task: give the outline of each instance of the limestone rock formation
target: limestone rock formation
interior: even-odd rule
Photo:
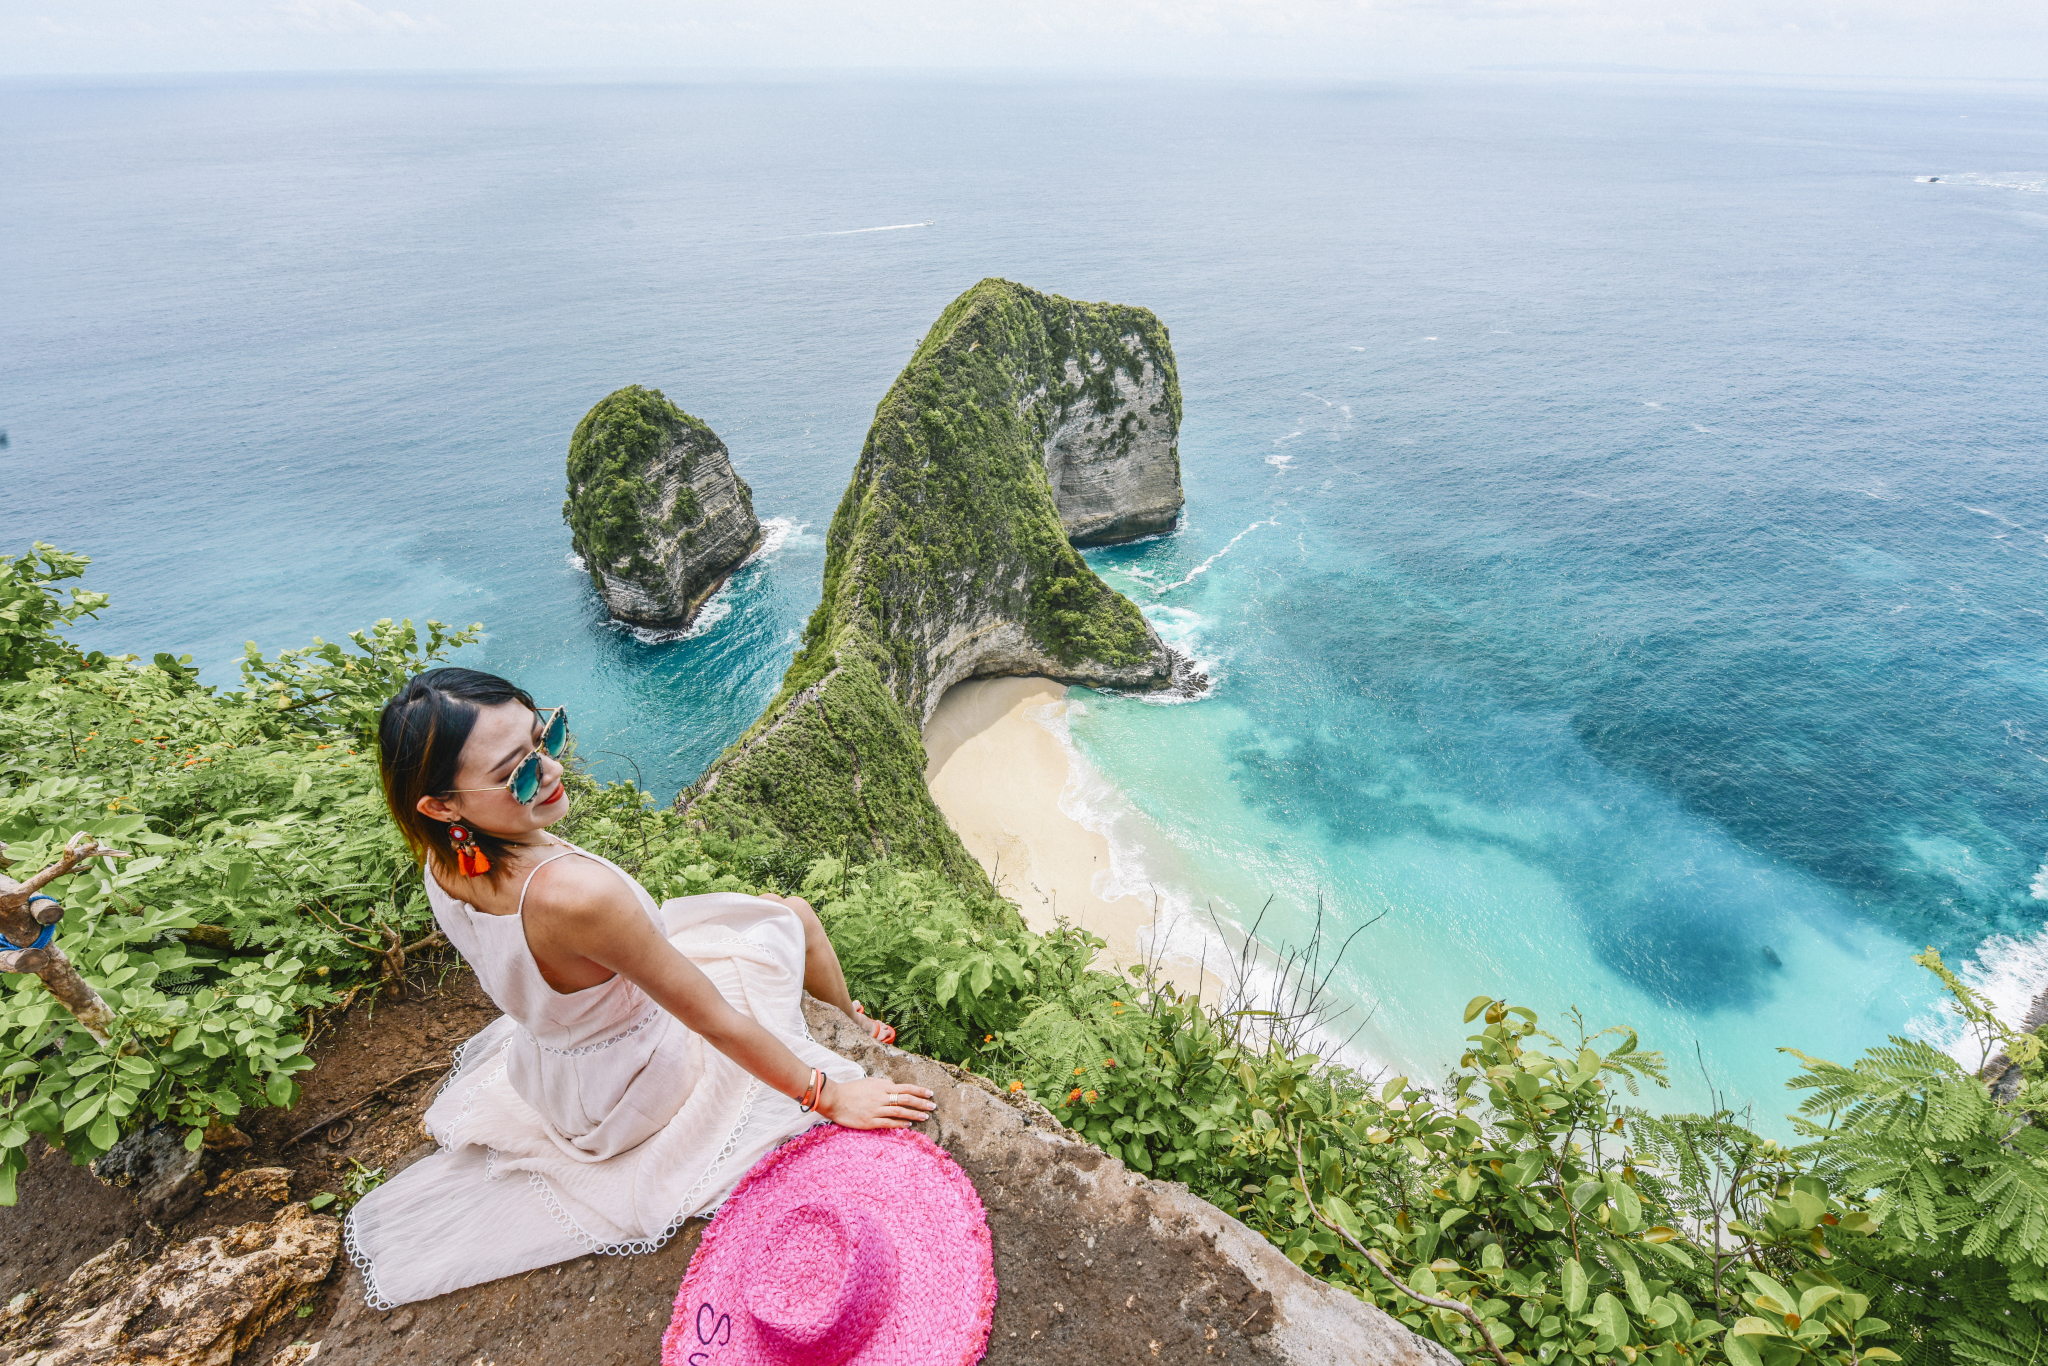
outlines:
[[[703,604],[761,542],[749,486],[737,476],[724,443],[706,425],[668,401],[661,392],[635,385],[620,389],[596,404],[577,426],[568,453],[568,495],[563,515],[573,531],[573,547],[614,619],[641,628],[680,630],[688,625]]]
[[[1163,328],[1143,309],[1074,301],[987,279],[948,305],[882,402],[828,534],[823,594],[780,692],[747,735],[679,803],[702,826],[774,839],[818,853],[890,854],[910,866],[939,867],[966,886],[987,885],[924,788],[921,728],[947,688],[967,677],[1028,674],[1125,689],[1164,689],[1174,682],[1170,654],[1135,606],[1096,577],[1069,542],[1070,533],[1099,539],[1168,525],[1180,506],[1175,454],[1180,397]],[[1118,473],[1118,450],[1140,450],[1145,457],[1129,479]],[[1049,470],[1071,485],[1072,528]]]
[[[268,1222],[256,1222],[173,1246],[147,1257],[134,1257],[125,1239],[75,1269],[51,1306],[42,1310],[13,1360],[25,1366],[228,1366],[238,1351],[305,1301],[328,1275],[341,1245],[340,1223],[332,1217],[310,1214],[305,1204],[292,1204]]]
[[[1171,531],[1184,504],[1177,447],[1181,400],[1174,359],[1164,328],[1146,309],[1116,309],[1129,331],[1119,336],[1120,347],[1065,358],[1063,383],[1031,396],[1049,430],[1043,448],[1045,471],[1067,535],[1076,547],[1111,544]]]

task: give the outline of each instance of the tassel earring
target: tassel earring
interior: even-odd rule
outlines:
[[[448,835],[456,850],[458,867],[465,877],[476,877],[488,872],[492,864],[471,833],[459,825],[450,825]]]

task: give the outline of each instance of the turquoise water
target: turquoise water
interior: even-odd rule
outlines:
[[[81,637],[93,647],[188,651],[220,682],[249,636],[271,649],[400,614],[489,624],[475,658],[572,707],[585,750],[667,795],[737,735],[771,693],[818,587],[823,533],[877,400],[943,303],[984,274],[1153,307],[1172,328],[1186,395],[1187,526],[1175,536],[1090,557],[1216,672],[1210,698],[1172,707],[1090,694],[1070,733],[1099,781],[1080,797],[1115,833],[1121,878],[1234,925],[1272,895],[1270,938],[1299,936],[1318,897],[1338,926],[1378,915],[1339,973],[1371,1018],[1356,1043],[1369,1058],[1428,1076],[1456,1055],[1458,1007],[1479,991],[1633,1027],[1685,1065],[1670,1104],[1702,1100],[1704,1078],[1780,1113],[1785,1043],[1836,1057],[1938,1019],[1910,951],[1935,943],[2017,1009],[2046,980],[2048,690],[2042,328],[2048,220],[2048,102],[2027,87],[1886,92],[1638,81],[1321,88],[967,84],[593,85],[356,79],[0,85],[4,334],[0,339],[0,542],[45,538],[90,553],[116,608]],[[559,508],[567,433],[595,398],[628,381],[655,384],[721,432],[777,534],[693,639],[647,642],[611,629],[568,557]]]

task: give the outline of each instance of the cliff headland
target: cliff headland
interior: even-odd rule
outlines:
[[[881,403],[828,534],[823,595],[777,695],[751,729],[677,803],[698,827],[733,836],[763,836],[817,853],[940,869],[959,886],[985,892],[987,881],[927,794],[921,730],[948,687],[966,678],[1022,674],[1115,688],[1156,689],[1174,684],[1174,659],[1134,605],[1102,582],[1074,550],[1074,539],[1098,542],[1155,533],[1173,525],[1182,503],[1176,448],[1181,398],[1167,331],[1146,309],[1078,302],[993,278],[976,285],[946,308]]]
[[[567,455],[568,495],[562,514],[572,530],[572,543],[613,618],[634,627],[683,630],[732,571],[760,545],[760,529],[747,484],[735,472],[725,445],[708,426],[667,400],[661,392],[633,385],[615,391],[593,407],[575,429]]]

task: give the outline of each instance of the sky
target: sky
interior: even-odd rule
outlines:
[[[1414,75],[1496,68],[1620,68],[1807,76],[2020,80],[2048,79],[2048,4],[2040,0],[672,0],[135,0],[0,0],[0,75],[356,70],[620,73],[902,70],[1269,78]]]

